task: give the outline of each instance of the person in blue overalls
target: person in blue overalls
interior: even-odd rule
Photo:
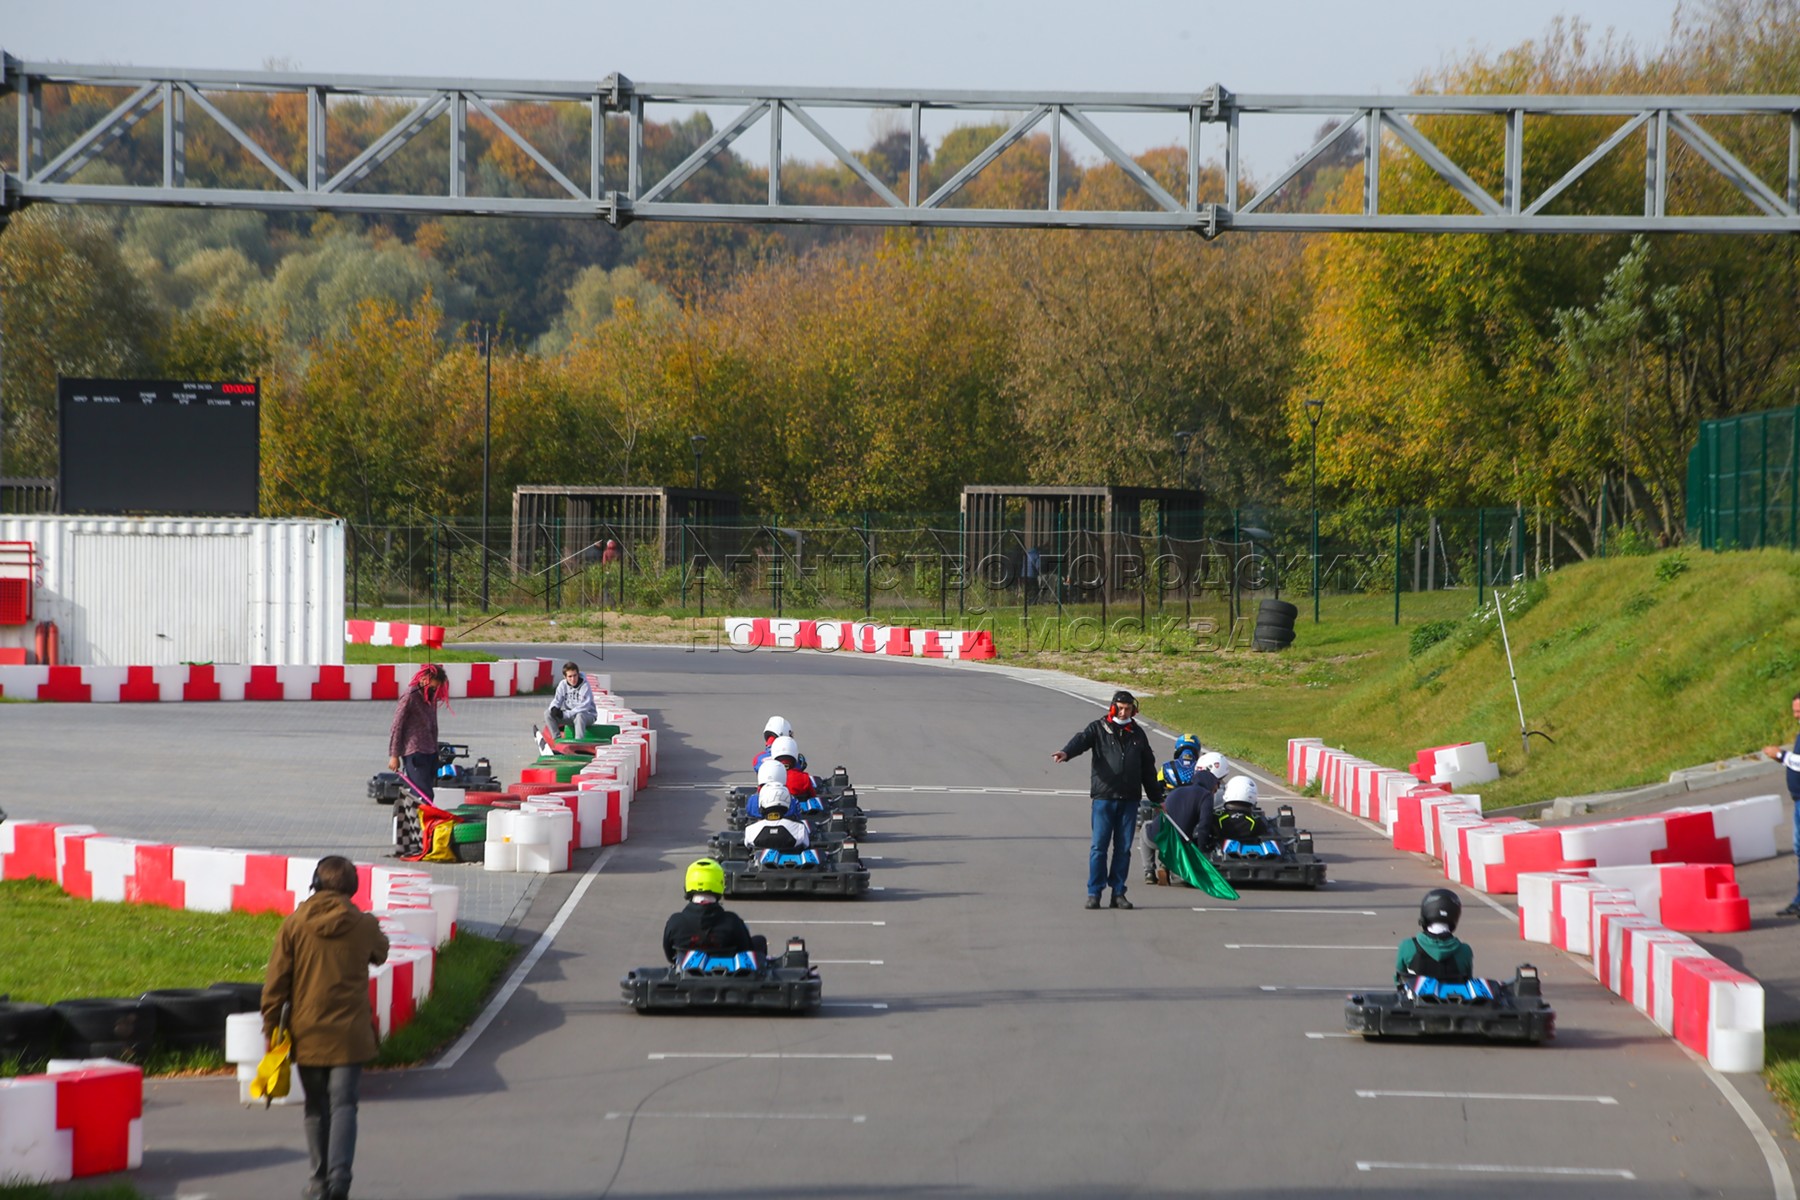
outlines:
[[[1793,802],[1794,822],[1793,844],[1797,860],[1800,860],[1800,735],[1796,735],[1793,747],[1787,749],[1772,745],[1764,748],[1763,753],[1770,758],[1784,763],[1787,789]],[[1800,888],[1798,888],[1795,897],[1778,915],[1800,917]],[[1800,723],[1800,693],[1796,693],[1792,701],[1792,713],[1795,720]]]

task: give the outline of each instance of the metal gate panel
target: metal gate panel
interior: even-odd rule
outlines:
[[[250,662],[248,604],[251,537],[247,534],[194,536],[148,534],[128,536],[77,533],[74,537],[71,597],[74,615],[65,660],[111,666],[172,664],[184,662]]]

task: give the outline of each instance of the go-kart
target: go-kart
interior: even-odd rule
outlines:
[[[493,775],[489,760],[484,757],[476,759],[471,767],[460,766],[458,760],[469,757],[470,751],[467,745],[439,743],[437,750],[439,764],[433,786],[463,789],[469,791],[500,791],[500,781]],[[397,772],[383,771],[371,777],[367,786],[368,797],[378,803],[392,804],[409,790],[406,781]]]
[[[630,970],[621,981],[621,998],[638,1012],[741,1009],[806,1013],[816,1010],[822,999],[822,985],[816,969],[811,967],[803,938],[789,938],[785,954],[762,963],[752,953],[721,957],[710,956],[703,951],[686,951],[674,966],[641,967]]]
[[[828,836],[859,838],[867,835],[867,814],[860,808],[857,795],[844,767],[838,766],[832,776],[822,779],[815,777],[816,799],[821,807],[817,809],[796,809],[794,814],[807,820],[818,833]],[[729,789],[726,821],[728,829],[741,831],[755,820],[748,812],[748,801],[757,791],[756,785],[738,785]]]
[[[862,894],[869,888],[869,872],[862,863],[854,841],[846,839],[837,849],[823,852],[809,848],[795,853],[770,849],[757,851],[751,858],[722,862],[725,873],[724,895],[729,897],[787,895],[828,896],[848,897]]]
[[[1283,805],[1278,808],[1270,837],[1254,840],[1221,839],[1213,845],[1208,854],[1209,860],[1224,878],[1232,884],[1264,884],[1316,888],[1326,882],[1326,864],[1313,853],[1313,841],[1310,831],[1296,829],[1292,806]],[[1258,810],[1258,825],[1268,825],[1267,818]]]
[[[709,841],[709,855],[720,863],[746,860],[760,851],[746,845],[742,830],[726,830],[715,833]],[[840,852],[848,839],[843,834],[829,835],[814,826],[810,848],[822,854]]]
[[[1532,1044],[1554,1037],[1555,1011],[1542,1000],[1539,970],[1530,964],[1522,964],[1510,982],[1476,978],[1465,983],[1444,983],[1428,977],[1410,976],[1393,990],[1350,994],[1345,1005],[1346,1029],[1370,1040],[1388,1037],[1461,1037],[1497,1041],[1520,1041]]]

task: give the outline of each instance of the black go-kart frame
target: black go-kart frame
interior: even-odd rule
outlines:
[[[458,760],[470,757],[468,745],[440,743],[438,747],[439,767],[452,766],[456,774],[434,778],[433,786],[452,787],[472,791],[499,791],[501,782],[492,774],[491,765],[486,757],[476,759],[471,767],[456,766]],[[392,804],[408,791],[407,784],[397,772],[383,771],[371,776],[367,786],[368,798],[380,804]]]
[[[861,895],[869,889],[869,872],[862,863],[855,842],[847,839],[838,850],[818,855],[820,862],[815,866],[770,866],[753,859],[722,862],[725,875],[724,895],[731,897],[758,896],[798,896],[847,898]]]
[[[1391,990],[1351,993],[1345,1003],[1345,1028],[1370,1040],[1389,1038],[1458,1038],[1536,1044],[1555,1036],[1555,1012],[1542,998],[1540,971],[1532,964],[1521,964],[1510,982],[1486,981],[1493,998],[1473,1001],[1418,998],[1401,985]]]
[[[811,967],[804,940],[790,937],[785,953],[748,973],[711,973],[684,971],[674,966],[641,967],[630,970],[621,981],[621,999],[640,1013],[714,1011],[753,1011],[804,1014],[816,1011],[822,1001],[822,984],[816,968]]]

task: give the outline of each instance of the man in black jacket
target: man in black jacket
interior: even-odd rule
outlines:
[[[1090,723],[1051,758],[1061,764],[1085,752],[1093,751],[1090,788],[1092,803],[1087,909],[1098,909],[1102,887],[1111,886],[1111,907],[1129,909],[1134,907],[1125,894],[1136,814],[1141,794],[1148,793],[1153,803],[1162,800],[1163,790],[1156,757],[1142,728],[1134,721],[1138,710],[1134,695],[1126,691],[1115,692],[1105,718]]]

